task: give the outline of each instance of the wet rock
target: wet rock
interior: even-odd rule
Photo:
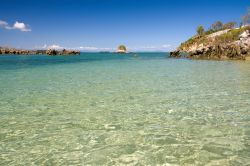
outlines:
[[[170,57],[175,58],[180,58],[181,57],[180,52],[179,50],[175,50],[177,51],[170,52]]]

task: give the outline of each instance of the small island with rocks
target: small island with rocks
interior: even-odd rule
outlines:
[[[224,24],[220,21],[215,22],[206,32],[202,26],[197,27],[197,34],[181,44],[176,50],[170,53],[170,57],[179,58],[183,57],[193,59],[201,59],[224,60],[250,60],[250,27],[249,23],[250,13],[250,9],[247,14],[242,21],[240,26],[236,28],[237,22],[229,22]],[[180,54],[184,52],[186,54]]]
[[[68,50],[64,49],[60,50],[51,49],[45,50],[31,50],[19,49],[4,47],[0,47],[0,55],[40,55],[44,54],[52,56],[63,55],[80,55],[80,51],[72,50]]]
[[[121,53],[122,54],[127,53],[127,49],[125,45],[120,45],[117,50],[117,53]]]

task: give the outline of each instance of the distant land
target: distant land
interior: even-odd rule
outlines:
[[[44,50],[29,50],[19,49],[3,47],[0,47],[0,56],[1,54],[4,55],[30,55],[45,54],[53,56],[60,55],[79,55],[80,53],[80,51],[72,50],[65,50],[67,49],[59,50],[52,49]]]
[[[35,55],[44,54],[53,56],[60,55],[79,55],[80,53],[80,51],[76,50],[68,50],[64,49],[58,50],[54,49],[42,50],[33,50],[19,49],[4,47],[0,47],[0,55]],[[121,54],[128,53],[127,49],[125,45],[120,45],[115,53],[119,53]],[[106,51],[104,52],[100,52],[102,53],[106,53]]]

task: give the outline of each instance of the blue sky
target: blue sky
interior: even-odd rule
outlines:
[[[73,48],[88,51],[111,50],[115,48],[120,44],[124,44],[132,51],[167,51],[171,50],[196,33],[196,26],[203,25],[207,28],[215,21],[220,20],[224,22],[231,21],[240,21],[240,17],[246,13],[248,7],[250,7],[250,0],[1,0],[0,21],[0,45],[18,48],[38,49],[39,48]]]

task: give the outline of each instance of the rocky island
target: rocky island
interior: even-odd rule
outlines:
[[[123,53],[121,54],[126,53],[127,53],[127,49],[125,45],[120,45],[117,50],[117,53]]]
[[[170,53],[170,57],[178,58],[183,57],[193,59],[215,59],[222,60],[226,59],[235,60],[250,60],[250,24],[249,26],[250,10],[247,16],[246,14],[246,19],[242,22],[240,27],[236,27],[236,22],[229,22],[225,24],[219,21],[215,22],[206,32],[202,26],[197,27],[197,34],[181,44],[176,50]],[[182,57],[182,52],[186,53]]]
[[[33,55],[44,54],[52,56],[63,55],[79,55],[80,53],[80,51],[70,50],[62,49],[64,50],[47,49],[49,50],[29,50],[19,49],[3,47],[0,47],[0,55]]]

